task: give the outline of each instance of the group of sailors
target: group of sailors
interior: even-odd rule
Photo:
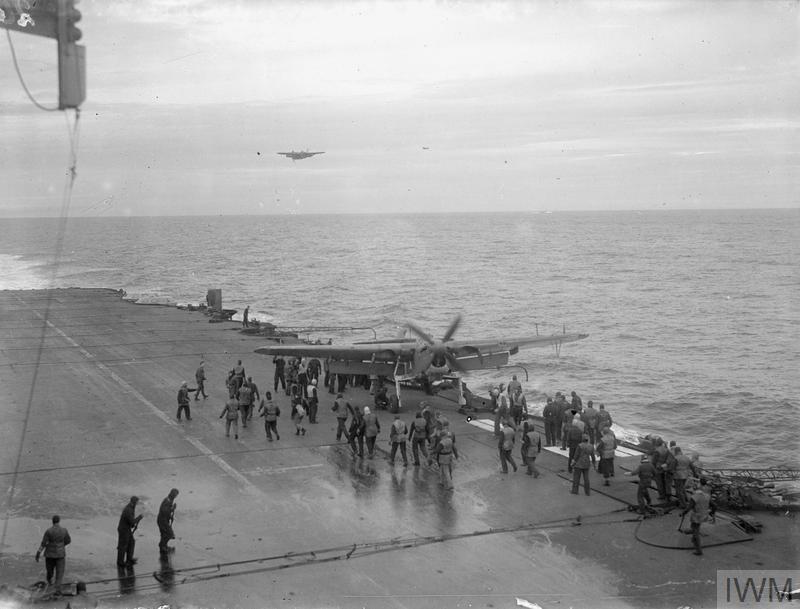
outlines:
[[[238,423],[240,419],[244,428],[252,418],[257,407],[259,415],[265,419],[265,432],[267,441],[280,440],[280,436],[277,430],[277,420],[281,413],[280,408],[269,390],[262,396],[256,383],[246,373],[240,359],[229,372],[226,379],[226,386],[228,390],[228,399],[219,416],[226,419],[226,438],[233,428],[234,438],[238,440]],[[319,400],[316,386],[319,370],[312,366],[298,365],[300,360],[292,360],[288,368],[290,383],[287,387],[286,393],[291,399],[291,419],[295,427],[295,435],[306,435],[305,420],[316,425]],[[278,375],[278,368],[276,364],[275,390],[277,393]],[[280,366],[280,378],[284,379],[284,366]]]
[[[434,413],[427,402],[422,401],[411,424],[404,422],[398,413],[389,428],[390,454],[389,460],[393,464],[399,451],[404,466],[409,466],[409,451],[415,466],[421,466],[421,458],[429,467],[438,466],[442,486],[449,490],[453,488],[452,475],[452,463],[458,456],[454,435],[446,418],[438,412]],[[238,440],[238,421],[246,428],[256,409],[265,420],[265,433],[267,441],[280,440],[276,424],[282,412],[270,390],[261,395],[257,386],[239,360],[227,375],[228,400],[218,418],[226,418],[226,438],[233,430],[234,438]],[[278,355],[273,360],[275,367],[274,390],[277,395],[279,385],[290,399],[291,409],[290,416],[297,435],[306,435],[305,419],[312,424],[317,424],[319,403],[318,384],[322,368],[314,365],[315,360],[306,361],[292,357],[288,362]],[[389,407],[391,400],[379,386],[375,392],[374,407],[355,405],[344,399],[342,392],[337,393],[331,408],[337,421],[336,440],[348,442],[354,457],[372,459],[375,455],[377,439],[382,430],[376,410]]]
[[[589,471],[593,469],[603,476],[603,486],[610,486],[610,478],[615,476],[614,457],[618,442],[612,429],[613,418],[602,402],[596,410],[591,399],[584,407],[582,398],[573,390],[569,398],[559,390],[553,398],[548,397],[542,415],[544,422],[544,438],[534,428],[521,384],[515,374],[507,386],[500,385],[491,391],[495,430],[502,472],[517,471],[518,466],[513,453],[519,437],[521,464],[527,467],[527,474],[540,477],[535,462],[543,447],[558,447],[567,453],[569,472],[573,474],[571,493],[577,494],[582,485],[586,495],[590,494]],[[668,444],[662,438],[646,436],[640,447],[644,452],[641,464],[631,474],[639,477],[637,504],[642,515],[652,513],[651,486],[655,484],[660,502],[675,500],[682,510],[692,510],[704,502],[694,497],[698,488],[709,489],[701,482],[701,466],[697,453],[686,455],[674,440]],[[453,434],[445,417],[432,411],[429,404],[423,401],[409,424],[396,414],[389,429],[390,453],[389,460],[393,465],[399,451],[404,467],[409,465],[408,443],[414,466],[420,466],[422,460],[439,468],[442,486],[452,490],[452,462],[458,455]],[[275,393],[280,385],[290,399],[292,420],[296,435],[306,435],[305,420],[313,424],[317,423],[319,399],[317,386],[322,370],[318,360],[290,359],[288,363],[281,356],[275,356]],[[226,417],[226,437],[232,429],[238,439],[238,419],[246,427],[256,409],[265,420],[265,432],[267,441],[280,440],[276,424],[281,411],[269,390],[262,397],[255,382],[247,376],[240,359],[226,378],[229,398],[219,418]],[[374,459],[376,442],[381,430],[377,409],[388,405],[386,393],[377,388],[374,407],[354,405],[345,400],[341,391],[335,397],[332,410],[337,420],[336,441],[347,441],[355,458],[365,458]],[[184,382],[179,393],[179,420],[182,408],[188,413],[188,392],[194,391],[206,398],[203,385],[204,373],[202,363],[196,374],[198,389],[189,389]],[[328,378],[326,384],[332,388],[338,380]]]
[[[277,393],[279,385],[287,396],[291,395],[292,386],[297,385],[304,394],[312,380],[316,380],[315,386],[327,388],[329,394],[343,393],[347,386],[371,388],[372,379],[367,375],[348,375],[331,373],[327,360],[323,370],[323,365],[318,358],[309,358],[291,357],[286,359],[280,355],[275,355],[272,360],[274,367],[274,379],[273,390]]]
[[[414,467],[421,466],[421,457],[429,467],[437,465],[440,475],[440,484],[447,490],[453,490],[452,473],[453,460],[458,458],[455,435],[450,428],[449,421],[440,413],[434,413],[427,401],[421,401],[410,425],[403,420],[399,414],[394,414],[394,419],[389,429],[389,441],[391,445],[389,460],[393,466],[399,451],[404,467],[409,466],[407,443],[411,444],[411,453]],[[354,457],[363,458],[365,441],[368,460],[374,458],[377,438],[381,431],[380,422],[376,413],[368,406],[360,407],[345,400],[340,392],[334,401],[332,409],[337,419],[336,441],[341,441],[342,437],[348,442]]]
[[[573,474],[571,493],[577,494],[582,480],[585,495],[590,495],[589,473],[590,467],[603,475],[603,486],[610,486],[610,478],[615,475],[614,457],[618,442],[612,428],[613,418],[602,403],[595,410],[593,401],[589,400],[584,408],[582,398],[573,390],[569,399],[560,391],[552,398],[548,397],[542,414],[545,428],[544,446],[560,446],[561,450],[568,451],[568,471]],[[698,453],[685,454],[674,439],[668,443],[660,437],[647,435],[638,446],[643,453],[638,467],[626,474],[638,477],[637,503],[640,514],[645,515],[653,513],[650,489],[654,483],[661,504],[675,501],[684,514],[692,512],[692,534],[696,554],[701,554],[699,525],[712,517],[715,509],[710,487],[703,475]],[[503,474],[507,473],[509,463],[517,472],[517,467],[512,455],[516,432],[522,418],[527,416],[527,406],[518,381],[515,376],[505,389],[502,385],[491,392],[495,415],[495,429]],[[522,423],[522,462],[531,461],[528,423]]]

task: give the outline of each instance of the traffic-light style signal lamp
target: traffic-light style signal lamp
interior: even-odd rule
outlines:
[[[75,25],[81,18],[81,14],[74,6],[78,0],[0,0],[0,27],[7,29],[56,39],[58,44],[59,102],[59,109],[78,108],[85,99],[85,47],[76,43],[82,36],[81,30]]]
[[[81,13],[74,6],[74,0],[57,0],[58,16],[57,20],[58,26],[59,104],[60,109],[79,107],[85,98],[85,47],[76,43],[82,36],[81,30],[75,26],[81,18]]]

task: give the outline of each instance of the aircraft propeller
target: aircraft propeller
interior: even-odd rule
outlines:
[[[452,349],[446,343],[452,339],[461,322],[461,316],[457,315],[451,323],[441,340],[437,341],[416,325],[412,323],[407,323],[407,327],[425,343],[414,356],[414,373],[418,374],[424,372],[432,365],[438,367],[448,366],[453,370],[459,371],[462,369]]]

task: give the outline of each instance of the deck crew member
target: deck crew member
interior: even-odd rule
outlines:
[[[317,386],[317,378],[312,378],[309,382],[307,390],[308,396],[308,415],[309,423],[313,424],[317,424],[317,416],[319,400]]]
[[[426,444],[428,440],[428,423],[424,416],[423,411],[419,410],[416,414],[410,430],[409,439],[412,444],[412,453],[415,467],[420,465],[419,454],[421,452],[426,461],[428,457]]]
[[[179,493],[178,489],[172,488],[167,496],[162,502],[160,506],[157,518],[157,524],[160,534],[159,550],[162,555],[167,554],[170,549],[167,544],[171,539],[175,539],[175,535],[172,527],[174,520],[174,514],[177,506],[175,499]]]
[[[509,383],[507,389],[507,394],[510,400],[518,391],[520,392],[522,391],[522,387],[520,382],[518,380],[516,375],[512,375],[512,379]]]
[[[250,305],[246,306],[243,312],[243,318],[242,323],[245,328],[249,327],[249,306]]]
[[[575,458],[576,453],[583,437],[583,433],[581,427],[577,424],[582,422],[576,418],[564,429],[562,437],[562,444],[565,444],[569,450],[568,455],[568,471],[572,474],[572,463]]]
[[[372,459],[374,456],[376,439],[378,434],[380,431],[380,424],[375,413],[372,413],[368,407],[364,407],[364,433],[366,440],[368,454],[368,458]]]
[[[699,478],[701,475],[704,468],[702,462],[701,462],[699,453],[695,452],[690,454],[691,462],[691,469],[693,477]]]
[[[40,546],[35,555],[35,560],[38,562],[43,551],[45,557],[46,577],[47,585],[55,584],[55,594],[59,595],[65,569],[65,562],[66,554],[65,547],[71,543],[71,539],[67,530],[60,525],[60,516],[55,514],[52,518],[52,526],[45,531]],[[55,582],[53,582],[53,577],[55,573]]]
[[[603,475],[604,479],[603,485],[610,486],[609,478],[614,474],[614,464],[615,450],[617,446],[617,442],[615,437],[607,427],[602,430],[602,435],[597,445],[597,453],[600,458],[598,472]]]
[[[228,373],[225,381],[226,387],[228,391],[229,397],[235,397],[238,393],[235,381],[234,379],[235,373],[232,368]]]
[[[605,427],[611,429],[613,422],[612,416],[610,414],[605,408],[605,404],[601,403],[597,412],[597,429],[601,430]]]
[[[686,492],[686,483],[691,474],[691,459],[683,453],[681,448],[676,446],[674,450],[675,464],[673,475],[674,488],[678,503],[681,508],[686,508],[688,504]]]
[[[206,379],[204,367],[204,362],[201,361],[199,366],[196,371],[195,378],[196,378],[197,388],[195,396],[195,401],[199,400],[199,396],[202,394],[203,398],[207,400],[207,393],[206,395],[204,384]]]
[[[562,430],[565,410],[569,410],[569,405],[566,401],[562,393],[560,391],[556,393],[556,395],[554,402],[556,410],[556,443],[561,442],[562,440]],[[566,446],[562,444],[562,450],[566,450]]]
[[[567,445],[568,437],[576,412],[573,408],[568,407],[562,411],[561,422],[561,450],[567,450]]]
[[[536,431],[532,422],[526,421],[523,423],[522,436],[522,444],[521,449],[522,463],[527,466],[527,475],[533,475],[536,479],[541,475],[535,465],[536,458],[541,451],[542,446],[541,435]]]
[[[134,557],[135,542],[134,533],[143,515],[135,516],[135,509],[138,502],[138,496],[132,496],[123,510],[118,523],[117,567],[122,568],[133,566],[137,561]]]
[[[277,404],[273,401],[271,392],[267,391],[259,409],[260,415],[265,417],[265,431],[267,440],[271,442],[272,440],[272,433],[274,433],[276,441],[280,439],[277,429],[277,420],[280,415],[280,409]]]
[[[710,513],[713,513],[714,506],[710,496],[703,489],[707,482],[705,478],[700,478],[700,488],[696,489],[689,499],[689,505],[682,511],[682,518],[691,510],[691,532],[695,555],[702,555],[701,534],[700,532],[701,524],[708,521]]]
[[[429,452],[428,465],[431,466],[437,453],[439,440],[441,436],[443,427],[443,422],[447,420],[438,412],[434,416],[432,426],[429,435]]]
[[[497,396],[497,406],[495,416],[495,431],[501,431],[501,425],[503,422],[511,420],[510,408],[508,398],[504,393]]]
[[[664,470],[665,493],[668,500],[672,494],[674,476],[677,463],[674,452],[674,450],[677,446],[676,440],[673,440],[669,443]]]
[[[503,423],[502,432],[500,454],[501,465],[503,473],[508,473],[508,464],[511,464],[515,473],[518,468],[513,456],[513,449],[515,441],[515,429],[507,421]]]
[[[591,459],[594,453],[594,447],[590,444],[588,435],[583,434],[581,442],[577,447],[573,457],[570,462],[573,473],[573,481],[571,493],[577,495],[581,477],[583,477],[585,495],[590,495],[590,486],[588,473],[589,471]]]
[[[349,437],[348,441],[352,451],[353,455],[363,458],[365,425],[363,415],[358,407],[353,407],[352,412],[352,417],[349,432]]]
[[[253,402],[253,398],[252,391],[249,385],[245,382],[241,386],[239,390],[238,401],[239,409],[241,413],[241,417],[243,428],[247,428],[247,422],[251,415],[251,410]]]
[[[668,455],[669,451],[662,438],[656,437],[654,440],[654,449],[650,459],[655,469],[655,479],[658,492],[658,496],[659,500],[666,500],[669,491],[666,487],[666,474]]]
[[[585,431],[589,437],[590,442],[593,446],[600,440],[598,433],[599,430],[597,426],[598,420],[598,411],[594,409],[592,400],[587,401],[587,407],[581,414],[581,419],[585,425]]]
[[[307,393],[308,379],[307,366],[305,360],[305,358],[301,358],[298,364],[297,381],[300,388],[302,397],[307,399],[308,395]]]
[[[321,371],[321,364],[319,359],[313,358],[308,361],[307,367],[307,371],[309,382],[313,379],[317,381],[316,385],[319,385],[319,379]]]
[[[390,440],[391,444],[390,459],[390,463],[394,465],[394,460],[399,446],[404,466],[408,465],[406,444],[408,433],[408,429],[406,423],[400,419],[400,415],[395,415],[390,431]]]
[[[339,393],[332,406],[332,409],[335,414],[337,421],[336,440],[340,441],[343,434],[346,442],[347,440],[349,443],[349,435],[346,428],[346,422],[349,415],[349,412],[352,408],[349,403],[344,401],[342,393]],[[367,414],[365,409],[365,415]]]
[[[458,458],[455,435],[449,430],[449,421],[443,418],[439,439],[435,449],[436,459],[440,472],[440,484],[447,490],[453,490],[452,473],[453,458]]]
[[[292,395],[293,387],[294,385],[298,385],[298,360],[294,357],[289,359],[286,368],[287,395]],[[298,389],[298,395],[299,393],[299,387]]]
[[[242,360],[238,360],[237,365],[233,367],[234,375],[233,379],[235,383],[236,391],[238,392],[245,380],[246,373],[244,368],[242,364]]]
[[[178,420],[181,421],[181,413],[185,412],[187,420],[191,421],[190,402],[189,393],[199,391],[195,388],[188,388],[188,382],[183,381],[177,395],[178,408],[176,415]]]
[[[306,400],[298,396],[297,400],[293,400],[293,407],[291,415],[291,420],[295,423],[296,431],[296,435],[305,435],[307,431],[303,424],[303,421],[306,415],[307,410],[306,405],[307,404]]]
[[[556,446],[557,408],[552,399],[548,396],[546,404],[543,410],[543,415],[545,430],[545,446]]]
[[[574,390],[571,393],[572,400],[571,398],[571,408],[580,414],[583,408],[582,400],[578,394]]]
[[[589,441],[592,446],[595,447],[595,442],[592,441],[593,434],[589,434],[586,423],[583,418],[583,413],[577,413],[573,416],[572,425],[578,428],[582,439],[583,435],[589,436]],[[593,469],[596,469],[596,462],[595,451],[594,448],[591,452],[591,464]],[[577,443],[581,443],[579,439]]]
[[[224,415],[226,419],[225,436],[229,438],[231,426],[232,428],[233,426],[235,439],[238,439],[238,416],[239,407],[238,400],[234,397],[230,397],[226,403],[219,417],[221,420]]]
[[[644,454],[638,467],[631,471],[625,473],[625,475],[638,475],[639,481],[637,493],[637,501],[639,508],[640,514],[645,515],[650,508],[651,502],[649,491],[652,481],[655,476],[655,469],[652,464],[648,455]]]
[[[285,371],[285,361],[283,357],[277,354],[273,359],[274,371],[274,392],[277,392],[279,383],[284,391],[286,390]]]
[[[336,375],[332,373],[330,368],[331,366],[332,358],[328,356],[325,360],[324,369],[324,386],[328,388],[328,393],[332,394],[336,393],[335,388]]]
[[[252,402],[254,408],[257,403],[259,403],[261,399],[261,395],[259,389],[257,385],[253,380],[251,376],[248,376],[247,383],[250,388],[253,397]],[[250,418],[252,419],[252,410]]]
[[[510,414],[516,427],[519,427],[522,421],[523,416],[527,414],[527,405],[525,397],[520,387],[511,396]]]

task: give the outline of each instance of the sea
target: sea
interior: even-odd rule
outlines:
[[[249,305],[252,317],[281,326],[358,327],[364,330],[313,330],[305,337],[338,343],[397,337],[409,321],[440,338],[457,315],[463,319],[454,337],[461,340],[501,338],[570,332],[589,333],[587,339],[561,346],[526,349],[511,357],[511,367],[468,373],[463,380],[474,393],[482,394],[518,375],[530,406],[538,408],[558,390],[603,404],[627,435],[655,434],[699,455],[706,466],[728,468],[795,467],[799,466],[800,376],[800,209],[766,210],[682,210],[390,215],[313,215],[177,217],[87,217],[0,219],[0,289],[39,289],[53,287],[99,287],[124,290],[128,298],[142,302],[202,303],[209,288],[222,288],[223,306],[241,311]]]

